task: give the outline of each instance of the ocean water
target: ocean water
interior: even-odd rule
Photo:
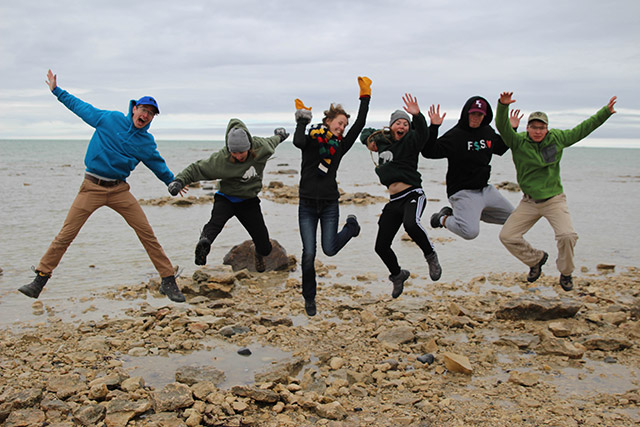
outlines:
[[[33,279],[30,266],[36,265],[61,226],[82,181],[84,170],[83,162],[87,141],[69,140],[0,140],[0,174],[2,185],[0,259],[0,324],[29,319],[32,301],[15,290]],[[593,273],[599,263],[616,264],[616,271],[640,264],[640,236],[637,229],[640,206],[640,149],[596,148],[575,146],[565,150],[562,165],[563,184],[579,239],[576,249],[576,276],[582,275],[581,266]],[[122,284],[136,284],[158,275],[134,233],[119,215],[107,208],[101,208],[90,218],[63,258],[41,297],[42,301],[62,305]],[[479,237],[471,241],[465,241],[446,230],[429,228],[429,216],[447,203],[445,185],[446,160],[420,159],[420,169],[429,202],[422,219],[439,255],[443,270],[441,281],[455,282],[494,272],[527,272],[528,268],[510,255],[498,240],[499,226],[482,223]],[[350,214],[356,214],[362,226],[362,233],[334,257],[326,257],[318,247],[318,260],[337,267],[331,278],[320,278],[321,282],[351,282],[357,273],[375,273],[379,279],[368,286],[372,292],[389,292],[387,271],[373,250],[379,214],[384,204],[373,204],[365,206],[341,205],[341,222]],[[197,268],[193,261],[193,253],[201,228],[210,218],[211,204],[188,207],[148,206],[143,207],[158,238],[173,263],[181,266],[184,275],[190,276]],[[339,186],[346,192],[362,191],[386,197],[386,192],[377,179],[371,154],[358,143],[343,160],[339,173]],[[299,259],[302,250],[297,223],[297,205],[276,203],[262,198],[262,208],[271,236]],[[175,174],[194,161],[208,156],[222,146],[222,141],[158,141],[159,150]],[[281,174],[282,170],[300,170],[300,153],[289,140],[279,146],[265,171],[264,184],[275,181],[296,185],[298,174]],[[420,251],[413,243],[400,240],[402,229],[393,244],[402,266],[419,275],[411,286],[438,287],[428,277],[428,269]],[[128,180],[136,198],[145,199],[167,196],[166,186],[141,163]],[[236,219],[231,219],[215,243],[208,258],[209,265],[220,264],[230,248],[250,238]],[[526,236],[534,245],[549,252],[550,260],[543,270],[546,275],[559,275],[554,262],[557,253],[553,233],[547,222],[542,219]],[[493,159],[492,183],[516,180],[511,155]],[[518,193],[502,191],[515,206],[522,195]],[[192,189],[189,194],[205,194],[206,190]],[[300,277],[299,268],[291,276]]]

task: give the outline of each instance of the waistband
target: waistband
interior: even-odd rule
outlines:
[[[420,187],[410,187],[406,189],[390,196],[390,202],[396,201],[401,199],[405,197],[414,192],[415,192],[421,195],[424,195],[424,190]]]
[[[535,199],[531,196],[523,193],[524,199],[532,201],[537,204],[539,203],[543,203],[557,196],[552,196],[548,198],[540,199]]]
[[[85,174],[84,178],[98,185],[105,187],[113,187],[118,185],[122,183],[124,183],[124,181],[120,180],[103,180],[89,174]]]

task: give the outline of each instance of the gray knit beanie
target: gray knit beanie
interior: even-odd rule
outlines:
[[[409,114],[402,110],[396,110],[396,111],[392,113],[390,118],[389,127],[391,127],[395,121],[399,120],[400,119],[404,119],[411,123],[411,119],[409,115]]]
[[[248,151],[251,145],[248,137],[247,132],[242,129],[238,128],[234,128],[229,131],[227,138],[227,146],[230,152],[241,152]]]

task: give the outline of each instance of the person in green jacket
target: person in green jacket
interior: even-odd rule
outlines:
[[[257,197],[262,188],[263,172],[267,162],[274,153],[277,146],[289,136],[284,128],[274,129],[274,136],[266,138],[252,136],[245,124],[240,120],[235,118],[229,121],[225,136],[225,147],[214,153],[208,158],[194,162],[177,175],[174,181],[169,184],[168,190],[171,195],[176,195],[186,188],[190,183],[203,180],[219,180],[219,188],[214,197],[214,203],[210,219],[203,229],[195,250],[195,265],[205,265],[212,243],[222,230],[228,220],[235,216],[251,236],[255,247],[255,267],[258,272],[265,271],[264,257],[271,253],[272,247],[269,236],[260,207],[260,199]]]
[[[597,113],[570,130],[548,129],[549,120],[544,112],[536,111],[529,115],[526,132],[516,133],[510,125],[508,114],[509,105],[516,101],[512,98],[513,92],[502,92],[500,96],[496,114],[496,126],[504,142],[511,150],[516,170],[518,183],[524,195],[518,206],[508,218],[501,231],[499,237],[504,246],[516,257],[531,268],[527,278],[528,282],[535,282],[540,276],[542,267],[548,259],[548,254],[541,250],[533,248],[523,237],[537,222],[542,217],[546,218],[554,230],[558,250],[557,267],[561,274],[559,282],[564,291],[570,291],[573,287],[572,273],[574,269],[573,255],[578,236],[574,230],[560,177],[560,164],[563,150],[583,139],[606,121],[615,111],[616,96],[612,97],[606,106],[602,107]]]

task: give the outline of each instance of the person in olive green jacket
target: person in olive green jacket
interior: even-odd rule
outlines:
[[[516,133],[510,125],[508,114],[509,105],[515,102],[512,92],[503,92],[500,96],[496,114],[496,126],[504,142],[511,150],[517,174],[518,183],[524,193],[520,203],[507,220],[499,235],[501,241],[512,254],[530,267],[527,280],[534,283],[540,276],[542,267],[548,259],[548,253],[534,248],[522,237],[542,217],[546,218],[554,230],[558,250],[557,267],[561,274],[559,283],[566,292],[573,288],[572,273],[574,269],[573,254],[578,237],[573,227],[560,177],[560,162],[563,150],[583,139],[606,121],[615,111],[616,96],[612,97],[607,105],[603,107],[594,115],[570,130],[548,129],[549,120],[545,113],[538,111],[530,114],[526,132]]]
[[[222,230],[227,221],[235,215],[252,238],[255,248],[255,269],[262,273],[265,269],[264,257],[270,255],[272,248],[268,232],[260,207],[260,199],[257,197],[262,188],[263,172],[267,162],[274,153],[277,146],[289,136],[284,128],[274,129],[274,136],[266,138],[252,136],[244,123],[238,119],[231,119],[227,127],[224,147],[209,157],[193,163],[180,172],[168,187],[169,193],[175,196],[193,182],[204,180],[219,180],[219,188],[214,197],[214,204],[209,222],[204,227],[195,250],[195,265],[205,265],[212,243]]]

